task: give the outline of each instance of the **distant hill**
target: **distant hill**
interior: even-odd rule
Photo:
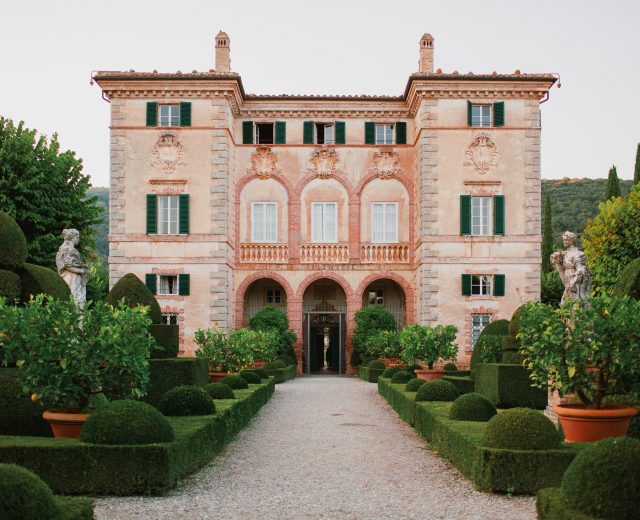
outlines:
[[[94,196],[98,197],[98,201],[97,205],[103,208],[103,217],[102,222],[94,227],[94,232],[93,236],[95,241],[96,251],[102,262],[106,265],[108,261],[109,252],[108,243],[108,218],[109,196],[109,188],[105,187],[96,187],[88,189],[87,196],[90,197]]]

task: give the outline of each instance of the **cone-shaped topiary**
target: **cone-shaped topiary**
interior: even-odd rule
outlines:
[[[462,395],[455,399],[450,409],[449,418],[462,421],[472,421],[485,422],[490,420],[497,412],[496,408],[489,400],[479,393],[472,392]]]
[[[100,407],[91,414],[83,427],[80,437],[81,441],[95,444],[114,445],[134,445],[170,442],[174,439],[174,432],[168,420],[157,409],[150,405],[142,402],[131,400],[121,400],[112,402]]]
[[[287,368],[286,367],[285,363],[280,360],[276,360],[266,363],[264,369],[269,370],[274,370],[278,369]]]
[[[376,369],[381,370],[379,369],[385,370],[385,363],[377,359],[372,359],[374,360],[369,361],[367,365],[368,368]]]
[[[515,339],[519,331],[520,318],[524,307],[524,304],[515,310],[509,323],[508,328],[508,334]]]
[[[161,309],[155,297],[147,287],[136,275],[129,273],[122,277],[112,288],[106,297],[104,302],[113,306],[117,306],[120,300],[124,298],[126,304],[130,307],[135,307],[139,305],[143,305],[149,307],[148,315],[154,324],[161,324]]]
[[[0,269],[14,270],[20,267],[26,262],[27,254],[27,248],[26,239],[24,234],[19,226],[11,216],[0,210]]]
[[[402,370],[398,372],[397,372],[392,376],[391,381],[392,383],[397,384],[406,384],[411,378],[412,380],[412,375],[408,372]]]
[[[458,370],[456,365],[450,361],[443,366],[443,370],[448,371],[456,371]]]
[[[203,389],[209,394],[212,399],[216,400],[235,399],[234,393],[232,388],[228,385],[224,383],[211,383],[204,386]]]
[[[61,512],[52,492],[45,482],[41,480],[38,476],[25,468],[14,464],[0,464],[0,518],[7,519],[34,520],[60,519]]]
[[[387,378],[392,378],[394,374],[401,371],[402,370],[398,367],[387,367],[382,374],[382,377]]]
[[[454,401],[460,394],[458,388],[449,381],[441,380],[436,380],[432,381],[429,381],[418,389],[416,396],[416,401]]]
[[[248,384],[247,380],[242,377],[238,375],[228,375],[221,379],[219,382],[226,384],[233,389],[248,389]]]
[[[512,408],[495,415],[488,423],[485,431],[483,443],[486,447],[519,450],[535,450],[556,449],[560,447],[560,436],[553,423],[543,414],[528,408]]]
[[[248,370],[246,370],[239,373],[240,377],[241,377],[247,381],[247,383],[252,384],[260,384],[261,382],[261,377],[254,371]]]
[[[49,295],[58,299],[67,300],[71,294],[69,287],[61,276],[53,270],[48,268],[27,263],[25,263],[15,271],[20,276],[21,294],[21,300],[26,303],[30,298],[40,294]]]
[[[163,397],[160,402],[158,407],[163,414],[167,416],[183,416],[210,415],[215,413],[215,406],[213,400],[205,390],[201,387],[182,385],[169,390]]]
[[[268,373],[263,369],[256,369],[258,368],[251,370],[256,373],[260,376],[261,379],[268,379],[269,377]]]
[[[612,520],[624,520],[640,517],[638,510],[638,497],[640,497],[640,479],[638,473],[640,466],[640,440],[625,437],[606,439],[586,446],[580,450],[565,472],[561,484],[563,497],[572,507],[585,514],[598,518],[604,518]]]
[[[16,273],[6,270],[0,269],[0,297],[7,298],[8,303],[12,303],[21,297],[21,289],[20,278]]]
[[[425,379],[413,378],[406,383],[405,387],[405,391],[410,392],[417,392],[418,389],[422,386],[428,382]]]

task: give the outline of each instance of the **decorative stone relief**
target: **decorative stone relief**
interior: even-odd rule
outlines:
[[[399,166],[399,156],[397,152],[387,151],[379,151],[374,154],[372,161],[373,165],[368,172],[378,175],[379,178],[384,179],[389,179],[395,176],[402,175],[403,171]]]
[[[277,167],[278,158],[276,153],[272,152],[270,147],[264,146],[258,146],[252,155],[251,162],[251,166],[247,171],[247,172],[256,176],[261,179],[267,179],[271,176],[279,173],[279,169]]]
[[[315,149],[310,160],[313,166],[308,169],[308,173],[317,174],[320,178],[325,179],[337,174],[340,171],[335,167],[339,159],[336,151],[334,147],[326,145],[322,145],[315,148]]]
[[[155,160],[152,165],[160,168],[165,173],[169,174],[175,171],[178,166],[182,166],[186,164],[182,159],[184,152],[184,146],[179,140],[177,134],[170,132],[166,132],[161,134],[156,143],[153,150],[153,155],[155,156]]]
[[[488,134],[482,133],[476,137],[468,147],[465,153],[466,159],[463,165],[472,168],[477,174],[484,175],[493,167],[497,166],[497,161],[498,153],[496,145],[492,141]]]

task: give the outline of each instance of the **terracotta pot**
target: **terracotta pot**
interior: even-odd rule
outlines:
[[[263,369],[266,363],[265,361],[259,360],[255,360],[252,368],[257,369]]]
[[[79,413],[79,411],[72,409],[66,409],[62,410],[48,410],[43,413],[43,417],[50,425],[55,438],[79,438],[83,426],[90,414],[84,413]]]
[[[390,368],[405,368],[406,366],[406,364],[402,363],[389,363],[387,366]]]
[[[209,376],[210,380],[211,383],[215,383],[218,382],[225,377],[232,374],[226,372],[209,372]]]
[[[429,381],[437,380],[442,379],[446,372],[446,371],[439,369],[421,369],[423,370],[416,369],[414,372],[417,378]]]
[[[557,415],[565,436],[565,442],[592,442],[611,437],[621,437],[626,435],[631,420],[638,412],[637,408],[621,404],[608,404],[597,410],[585,408],[583,404],[558,404],[552,408]]]

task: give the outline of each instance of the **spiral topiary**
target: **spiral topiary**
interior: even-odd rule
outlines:
[[[497,412],[495,406],[485,397],[481,394],[473,392],[459,396],[455,399],[449,411],[449,418],[455,420],[485,422],[490,420]]]
[[[392,378],[394,374],[401,371],[401,369],[397,367],[387,367],[382,374],[382,377],[387,378]]]
[[[561,484],[563,497],[575,509],[587,515],[614,520],[624,520],[638,517],[638,497],[640,497],[640,479],[637,472],[640,467],[640,440],[625,437],[606,439],[586,446],[580,450],[565,472]]]
[[[401,371],[397,372],[392,376],[391,381],[392,383],[397,384],[406,384],[411,378],[412,380],[412,375],[408,372],[401,370]]]
[[[227,384],[217,382],[219,383],[211,383],[204,386],[203,388],[209,395],[212,399],[216,400],[235,399],[235,396],[231,387]]]
[[[435,380],[433,381],[429,381],[424,385],[419,388],[416,394],[416,401],[454,401],[460,394],[458,388],[449,381],[441,380]]]
[[[241,377],[247,381],[247,383],[252,384],[260,384],[261,382],[261,377],[254,371],[246,370],[239,373],[240,377]]]
[[[456,371],[458,370],[456,365],[450,361],[443,366],[443,370],[451,372],[452,371]]]
[[[417,392],[420,387],[427,383],[427,381],[423,379],[416,378],[412,378],[406,383],[405,387],[405,391],[408,392]]]
[[[251,370],[256,373],[260,376],[261,379],[268,379],[269,377],[268,373],[263,369],[259,369],[258,368]]]
[[[113,445],[134,445],[170,442],[174,439],[174,431],[167,419],[157,409],[150,405],[142,402],[131,400],[122,400],[113,402],[100,407],[91,414],[84,425],[80,437],[81,441],[94,444]]]
[[[51,490],[43,480],[35,474],[23,467],[13,464],[0,464],[0,518],[7,519],[34,520],[60,519],[61,511]]]
[[[377,359],[374,359],[368,362],[367,367],[369,368],[379,370],[384,370],[385,368],[385,363]]]
[[[512,408],[495,415],[488,423],[485,431],[483,443],[486,447],[517,450],[537,450],[556,449],[560,447],[560,436],[553,423],[543,414],[528,408]]]
[[[136,275],[129,273],[122,277],[112,288],[103,302],[116,307],[122,298],[129,307],[135,307],[139,305],[143,305],[149,307],[148,316],[154,324],[161,324],[161,309],[154,295],[140,279]]]
[[[238,375],[227,375],[218,382],[226,384],[233,389],[248,389],[248,384],[247,380],[242,377]]]
[[[275,360],[270,362],[266,363],[264,369],[267,370],[274,370],[279,369],[286,368],[286,365],[280,360]]]
[[[26,262],[27,256],[27,248],[26,239],[24,234],[20,227],[12,217],[5,212],[0,210],[0,269],[6,269],[12,271],[21,266]]]
[[[163,397],[160,402],[158,407],[163,414],[169,416],[183,416],[210,415],[215,413],[215,405],[212,399],[206,391],[201,387],[182,385],[169,390]]]

